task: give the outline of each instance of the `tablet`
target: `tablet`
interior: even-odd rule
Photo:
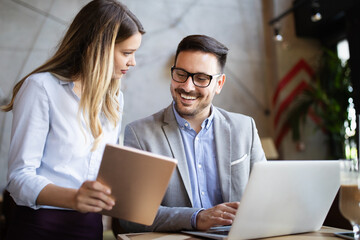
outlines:
[[[165,193],[173,171],[175,169],[177,162],[175,159],[124,146],[107,144],[103,154],[102,160],[97,178],[98,181],[110,187],[115,201],[114,207],[110,210],[103,210],[101,214],[123,219],[129,221],[146,225],[151,225],[153,222],[163,197]]]

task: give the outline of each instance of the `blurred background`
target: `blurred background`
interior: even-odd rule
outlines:
[[[122,124],[123,128],[129,122],[149,115],[169,105],[171,101],[170,86],[170,69],[172,65],[177,44],[186,36],[192,34],[205,34],[213,37],[223,43],[230,49],[225,70],[227,80],[221,94],[215,97],[215,105],[230,111],[246,114],[254,118],[269,159],[335,159],[357,157],[356,110],[359,106],[359,68],[360,50],[358,44],[360,40],[359,32],[360,18],[356,16],[359,11],[359,1],[353,0],[203,0],[121,0],[141,21],[146,31],[141,47],[136,54],[137,66],[129,71],[122,81],[122,89],[125,99],[125,106]],[[0,0],[0,104],[8,103],[11,96],[11,91],[15,83],[51,56],[74,16],[89,0]],[[7,153],[9,148],[12,114],[0,112],[0,191],[4,190],[6,184],[7,162]]]

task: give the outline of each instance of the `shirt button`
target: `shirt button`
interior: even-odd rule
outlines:
[[[199,166],[197,167],[202,168],[202,165],[200,164],[197,165]]]
[[[187,127],[188,127],[188,123],[183,124]]]
[[[200,138],[196,137],[196,140],[199,141],[199,139]]]
[[[206,194],[202,191],[201,194],[202,195]]]

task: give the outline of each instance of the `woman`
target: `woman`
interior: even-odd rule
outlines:
[[[105,144],[118,142],[123,104],[123,98],[120,89],[120,80],[130,67],[135,65],[135,51],[139,48],[144,30],[138,19],[122,4],[114,0],[94,0],[84,6],[74,19],[54,56],[24,78],[14,87],[12,101],[1,109],[5,111],[13,111],[12,138],[9,153],[9,165],[7,189],[17,205],[7,235],[7,239],[102,239],[102,222],[101,215],[97,213],[103,209],[111,209],[114,203],[111,197],[111,189],[95,181]]]

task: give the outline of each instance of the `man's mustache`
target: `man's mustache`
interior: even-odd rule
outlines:
[[[196,97],[201,97],[202,95],[194,91],[192,91],[188,92],[183,89],[179,88],[176,88],[175,91],[180,94],[185,94],[189,96]]]

